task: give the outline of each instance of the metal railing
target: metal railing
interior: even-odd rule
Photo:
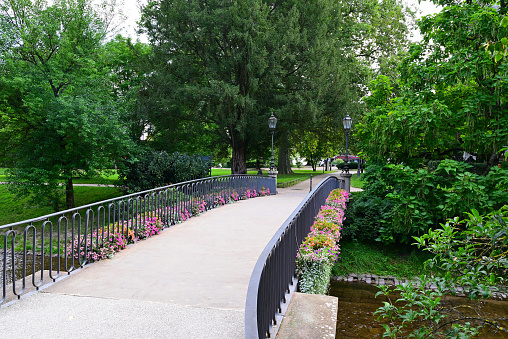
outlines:
[[[251,276],[248,288],[245,311],[245,339],[260,339],[269,338],[271,327],[277,324],[277,317],[282,311],[282,305],[289,302],[291,289],[297,281],[296,276],[296,256],[298,248],[308,233],[316,215],[331,191],[337,188],[344,188],[344,180],[336,177],[330,176],[317,185],[307,196],[274,235],[259,257]]]
[[[137,238],[139,231],[143,229],[148,219],[156,217],[165,227],[178,223],[197,213],[211,209],[229,200],[240,198],[250,190],[269,189],[273,195],[276,191],[276,183],[274,178],[249,175],[230,175],[195,180],[167,186],[103,201],[23,221],[0,226],[0,259],[2,295],[1,304],[6,301],[8,284],[12,293],[9,298],[18,299],[30,289],[38,289],[47,283],[55,282],[62,274],[68,274],[90,262],[89,253],[95,252],[106,243],[110,235],[119,234],[130,234]],[[27,275],[31,275],[31,286],[27,286]]]

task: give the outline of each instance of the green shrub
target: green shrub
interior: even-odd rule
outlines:
[[[466,163],[449,160],[443,160],[438,162],[429,163],[426,168],[417,169],[402,165],[389,164],[381,165],[371,164],[366,171],[364,179],[364,191],[357,199],[353,198],[346,213],[344,236],[354,239],[365,240],[377,239],[386,243],[400,242],[409,243],[413,236],[419,236],[453,216],[462,216],[472,208],[484,213],[490,210],[500,208],[508,199],[508,170],[494,166],[485,177],[471,172],[472,166]]]
[[[394,204],[389,200],[378,197],[371,197],[363,192],[353,192],[345,212],[345,219],[343,223],[342,235],[345,240],[358,240],[364,242],[371,242],[376,240],[380,235],[379,230],[381,226],[380,221],[389,218],[389,215]]]
[[[338,159],[334,159],[332,162],[332,165],[337,166],[343,165],[344,164],[344,160],[340,159],[339,157]]]
[[[134,158],[125,160],[119,167],[118,171],[120,179],[120,185],[132,192],[141,191],[176,183],[187,181],[208,176],[209,161],[203,159],[199,156],[191,156],[176,152],[169,155],[164,151],[144,151]]]
[[[357,169],[358,167],[358,163],[354,162],[348,162],[348,168],[351,169]],[[343,161],[341,164],[337,164],[336,167],[339,169],[343,169],[345,165],[345,164]]]

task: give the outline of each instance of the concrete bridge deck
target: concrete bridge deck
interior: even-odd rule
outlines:
[[[116,254],[113,259],[94,263],[41,291],[7,307],[0,308],[0,332],[4,338],[184,338],[244,338],[244,307],[250,275],[260,254],[272,236],[309,192],[309,180],[288,188],[278,189],[277,195],[246,200],[220,207],[167,229],[159,235],[138,243]],[[327,175],[321,175],[313,178],[314,186]]]

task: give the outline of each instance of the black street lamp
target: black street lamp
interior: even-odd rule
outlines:
[[[268,120],[268,125],[271,132],[272,140],[271,156],[270,171],[274,171],[275,169],[274,159],[273,144],[273,140],[274,132],[276,127],[277,121],[276,117],[273,115],[273,111],[269,119]]]
[[[345,173],[349,173],[348,160],[348,142],[349,130],[351,129],[352,121],[351,116],[350,118],[348,114],[346,114],[346,117],[342,119],[345,132],[346,140],[346,149],[345,160],[344,171]]]

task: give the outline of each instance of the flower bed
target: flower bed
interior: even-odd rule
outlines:
[[[315,218],[315,221],[311,227],[311,231],[302,243],[297,254],[297,270],[299,278],[299,288],[301,292],[313,294],[326,294],[329,286],[332,268],[340,253],[340,249],[338,244],[341,236],[342,223],[344,219],[344,212],[348,195],[347,191],[340,189],[336,189],[331,192]]]
[[[93,231],[92,234],[82,235],[75,236],[67,245],[65,250],[68,256],[77,259],[84,259],[89,262],[99,261],[100,260],[113,257],[115,253],[125,248],[128,244],[132,244],[136,242],[158,234],[167,226],[168,221],[163,222],[159,219],[155,217],[147,217],[137,228],[136,232],[132,229],[127,227],[127,225],[132,225],[132,221],[118,223],[116,227],[112,225]],[[213,207],[221,206],[226,204],[259,196],[266,196],[270,195],[270,190],[263,187],[261,191],[251,190],[247,190],[241,196],[236,192],[228,193],[222,192],[214,197],[213,202]],[[190,208],[171,207],[170,214],[174,216],[173,222],[180,223],[194,216],[197,216],[206,211],[207,203],[203,198],[193,203]]]

